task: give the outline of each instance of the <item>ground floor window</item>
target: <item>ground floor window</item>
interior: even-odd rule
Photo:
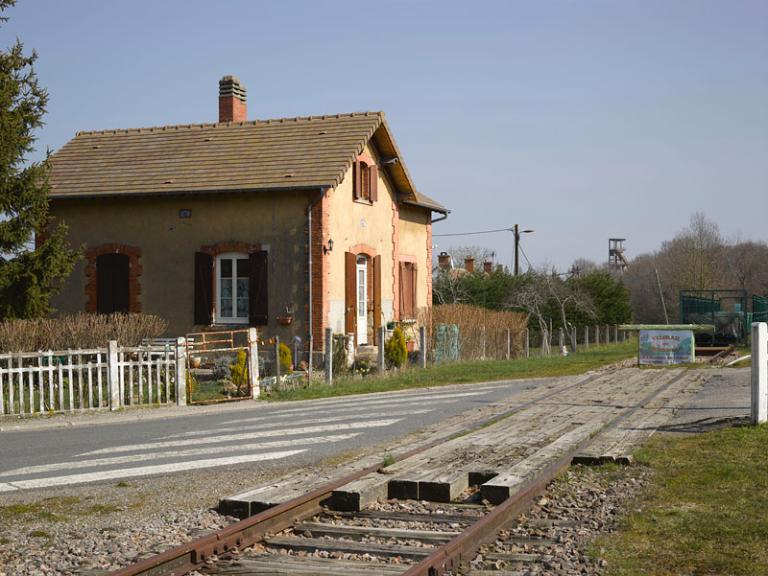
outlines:
[[[216,282],[217,286],[216,311],[216,321],[224,323],[248,323],[249,315],[249,288],[250,266],[248,254],[226,253],[216,257]]]

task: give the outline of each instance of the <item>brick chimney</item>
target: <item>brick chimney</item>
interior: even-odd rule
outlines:
[[[219,82],[219,122],[242,122],[247,120],[246,90],[237,77],[233,76],[224,76]]]
[[[441,252],[438,256],[438,265],[440,269],[445,270],[450,268],[451,263],[451,259],[450,255],[446,252]]]
[[[474,272],[474,257],[470,256],[466,257],[465,258],[465,265],[464,267],[466,271],[470,273]]]
[[[493,262],[489,261],[484,261],[483,266],[484,273],[489,275],[492,274],[493,268]]]

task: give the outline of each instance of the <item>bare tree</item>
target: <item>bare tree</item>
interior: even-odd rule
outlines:
[[[560,317],[561,325],[567,334],[570,341],[572,350],[576,350],[576,333],[572,330],[573,326],[568,320],[568,314],[569,310],[578,310],[593,318],[597,317],[591,298],[580,290],[578,283],[566,283],[554,272],[544,276],[544,284],[551,303],[555,304],[558,310]]]
[[[549,325],[547,320],[546,311],[548,303],[547,289],[544,283],[543,275],[532,272],[526,275],[526,281],[511,294],[508,302],[508,306],[513,309],[519,309],[528,313],[536,322],[542,336],[542,353],[548,356],[551,352],[550,346]]]

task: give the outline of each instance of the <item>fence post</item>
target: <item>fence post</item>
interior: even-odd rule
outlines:
[[[595,344],[596,346],[600,346],[600,339],[601,341],[600,334],[600,329],[599,325],[595,325]]]
[[[247,337],[248,341],[248,374],[249,374],[251,390],[253,399],[259,398],[260,394],[260,381],[258,351],[258,333],[256,328],[252,327],[249,328]]]
[[[589,328],[588,326],[584,326],[584,347],[588,349],[589,347]]]
[[[558,329],[558,344],[559,352],[562,354],[565,350],[564,330],[562,327]]]
[[[614,331],[614,343],[618,343],[619,341],[619,336],[618,325],[614,325],[613,327]]]
[[[577,330],[575,326],[571,326],[571,336],[573,352],[576,352],[577,350],[578,345],[577,340]]]
[[[751,364],[751,418],[752,424],[759,424],[768,421],[768,323],[762,322],[752,323]]]
[[[280,341],[279,336],[274,336],[275,361],[275,369],[276,385],[276,389],[279,389],[280,383],[281,370],[280,361],[279,351],[280,347]]]
[[[175,358],[176,368],[175,372],[176,396],[176,404],[179,406],[185,406],[187,402],[187,360],[186,339],[183,337],[178,337],[176,342],[175,353]]]
[[[120,406],[120,386],[119,377],[118,354],[118,344],[116,340],[110,340],[108,343],[108,353],[107,357],[108,373],[108,386],[110,401],[110,410],[117,410]]]
[[[510,360],[511,356],[511,332],[510,328],[507,328],[506,331],[507,342],[506,355],[506,360]]]
[[[524,338],[524,355],[527,360],[530,356],[530,333],[528,328],[525,329]]]
[[[333,332],[331,328],[325,328],[325,383],[328,385],[332,385],[333,377]]]
[[[610,327],[609,325],[605,325],[605,342],[606,344],[610,344]]]
[[[379,345],[377,351],[377,367],[379,374],[383,373],[385,369],[385,347],[386,327],[380,325],[379,330],[378,339]]]
[[[346,336],[345,343],[347,367],[352,366],[355,360],[355,337],[354,333],[349,333]]]
[[[427,349],[426,326],[419,326],[420,364],[420,368],[426,368],[427,362]]]

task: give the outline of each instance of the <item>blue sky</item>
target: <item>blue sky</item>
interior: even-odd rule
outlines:
[[[525,252],[535,265],[548,263],[565,270],[578,257],[606,261],[608,237],[626,237],[629,257],[652,250],[686,226],[692,212],[703,211],[727,237],[768,241],[768,1],[617,0],[473,2],[398,0],[365,3],[341,1],[68,1],[20,0],[0,29],[2,44],[7,47],[16,36],[40,54],[36,72],[51,94],[47,124],[38,137],[40,149],[60,147],[79,130],[216,121],[218,78],[236,74],[247,87],[250,119],[371,110],[384,110],[418,188],[453,210],[447,221],[435,226],[435,234],[502,228],[517,223],[536,232],[524,237]],[[437,250],[468,243],[496,250],[500,263],[512,263],[511,233],[457,239],[436,238]]]

